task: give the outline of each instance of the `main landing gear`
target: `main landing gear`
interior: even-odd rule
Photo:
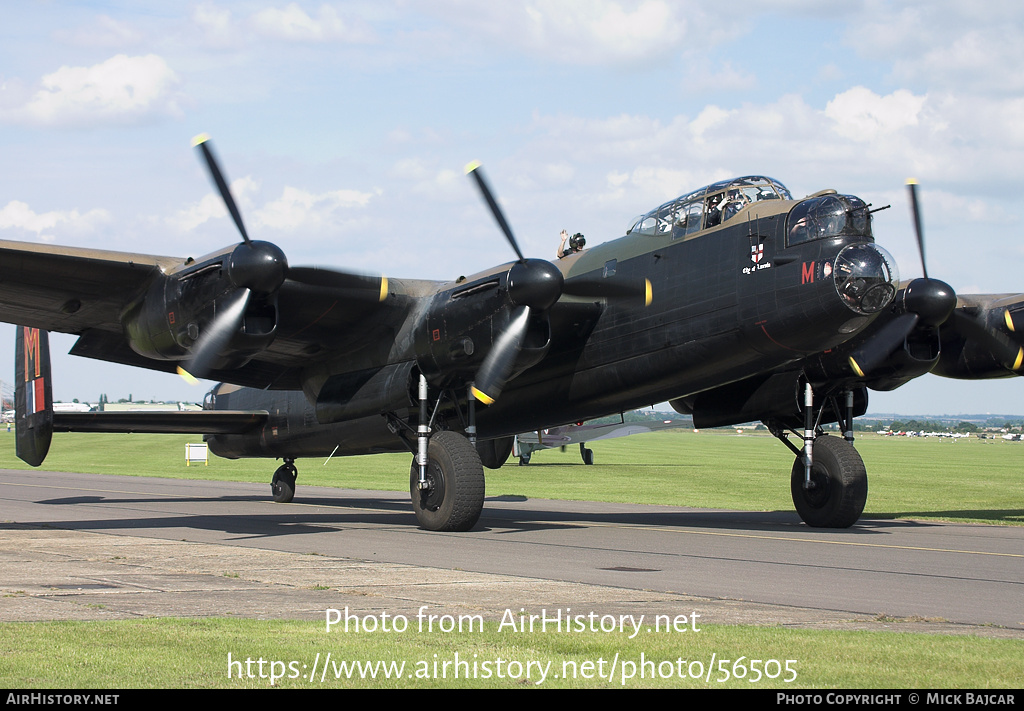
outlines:
[[[811,474],[811,487],[805,487],[805,465],[802,457],[798,457],[794,463],[791,475],[791,491],[794,504],[801,519],[810,527],[845,528],[852,526],[859,518],[866,504],[867,492],[867,475],[863,460],[851,444],[840,438],[821,434],[814,441]]]
[[[433,418],[428,415],[428,394],[426,378],[421,375],[419,385],[419,424],[417,428],[415,446],[402,430],[412,429],[402,420],[392,415],[388,418],[390,426],[415,453],[410,472],[410,491],[414,512],[420,525],[426,529],[434,531],[468,531],[476,525],[482,513],[485,493],[485,480],[481,458],[475,445],[475,405],[471,395],[468,401],[469,416],[467,430],[470,438],[453,431],[441,431],[431,434]]]
[[[768,423],[769,430],[797,455],[791,473],[791,493],[796,510],[802,520],[809,526],[827,528],[847,528],[856,523],[865,507],[868,489],[866,468],[862,459],[853,446],[853,392],[845,391],[845,406],[841,408],[833,395],[825,399],[833,409],[844,433],[843,438],[828,436],[820,428],[822,407],[814,408],[812,388],[809,384],[805,386],[803,449],[798,449],[788,439],[787,432],[776,423]]]
[[[421,486],[419,465],[415,459],[412,463],[410,477],[410,490],[414,512],[421,526],[432,531],[468,531],[476,524],[482,512],[485,489],[485,479],[481,462],[476,450],[466,437],[454,432],[442,431],[430,437],[427,453],[426,486]]]

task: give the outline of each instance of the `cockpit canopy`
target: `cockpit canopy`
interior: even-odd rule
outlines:
[[[767,200],[793,200],[789,190],[779,182],[771,178],[760,176],[748,176],[712,184],[675,199],[634,220],[627,234],[658,235],[671,235],[676,239],[726,222],[751,203]]]

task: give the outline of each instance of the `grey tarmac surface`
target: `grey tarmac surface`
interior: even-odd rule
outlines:
[[[744,512],[512,498],[488,498],[480,525],[469,533],[441,534],[418,530],[406,493],[299,487],[295,504],[272,504],[268,485],[0,470],[0,621],[68,619],[119,619],[152,616],[233,616],[322,620],[328,607],[365,615],[470,614],[499,619],[503,614],[571,608],[573,614],[700,615],[698,624],[746,624],[958,633],[1024,639],[1024,528],[865,519],[845,532],[807,529],[789,512]]]

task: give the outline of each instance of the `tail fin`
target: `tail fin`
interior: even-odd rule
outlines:
[[[47,331],[19,326],[16,334],[15,394],[16,455],[31,466],[41,466],[48,452],[53,434],[53,415],[50,358]]]

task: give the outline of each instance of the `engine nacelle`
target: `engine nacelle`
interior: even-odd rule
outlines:
[[[459,380],[470,381],[495,342],[510,327],[512,308],[507,289],[507,271],[466,282],[451,290],[439,293],[431,304],[424,322],[417,334],[417,349],[420,369],[435,385],[443,387]],[[550,345],[551,336],[550,323],[545,314],[532,312],[521,348],[516,358],[510,379],[543,359]]]
[[[127,310],[122,321],[131,348],[141,355],[152,359],[176,361],[187,358],[193,345],[217,316],[239,292],[223,272],[219,261],[154,281],[144,296]],[[278,318],[276,293],[268,295],[253,294],[247,304],[241,329],[235,333],[220,354],[222,359],[213,366],[219,368],[234,368],[243,365],[272,342],[275,336]]]

